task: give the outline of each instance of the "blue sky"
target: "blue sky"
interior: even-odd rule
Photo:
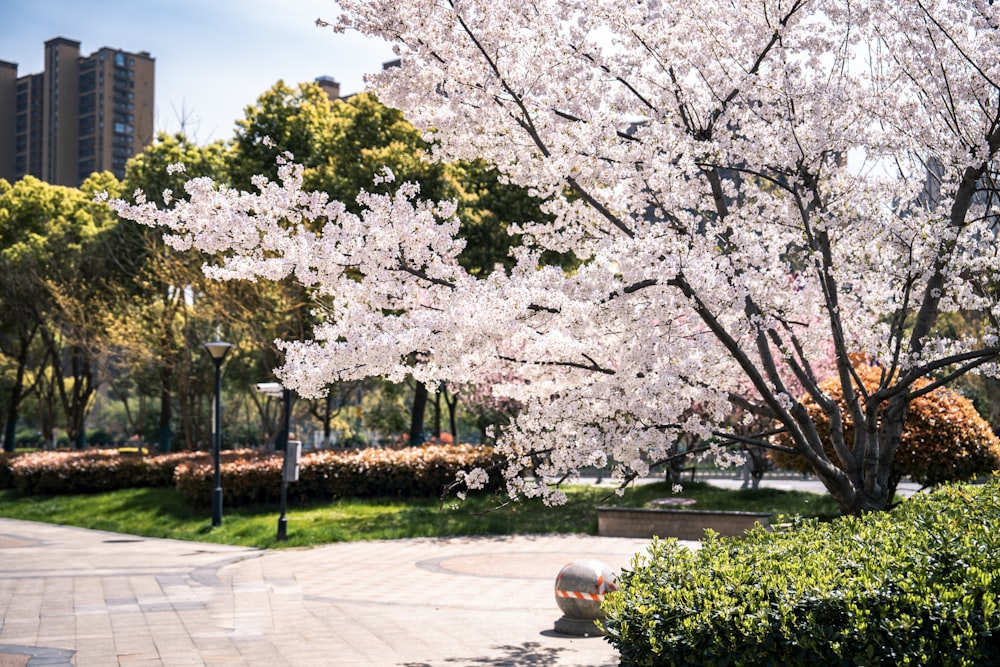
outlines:
[[[364,90],[363,75],[379,70],[383,62],[393,58],[390,45],[353,34],[341,35],[314,26],[317,18],[335,21],[341,12],[333,0],[0,0],[0,60],[18,63],[18,75],[41,72],[45,40],[61,36],[81,42],[81,53],[87,55],[105,46],[134,52],[148,51],[156,60],[156,130],[178,131],[184,118],[186,133],[200,143],[231,138],[236,119],[243,117],[243,110],[280,79],[291,85],[327,74],[340,83],[342,95]]]

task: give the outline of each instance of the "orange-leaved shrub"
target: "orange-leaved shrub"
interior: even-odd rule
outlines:
[[[211,461],[207,452],[182,452],[149,456],[119,453],[117,449],[68,452],[46,451],[21,454],[7,458],[3,478],[4,486],[15,489],[19,494],[28,495],[88,493],[109,491],[122,488],[169,487],[174,483],[174,469],[184,462]],[[255,455],[251,450],[234,450],[221,453],[224,460]]]
[[[371,448],[359,450],[326,450],[303,455],[300,461],[298,481],[288,484],[289,498],[299,501],[343,498],[390,497],[410,498],[438,496],[453,482],[460,471],[478,467],[489,469],[500,462],[492,447],[474,447],[470,445],[425,445],[400,449]],[[276,453],[252,460],[241,459],[228,462],[220,467],[226,506],[234,506],[274,502],[279,498],[283,465],[283,453]],[[195,504],[204,507],[209,505],[214,484],[214,469],[210,462],[192,462],[178,464],[175,474],[175,487]],[[493,475],[490,482],[496,487],[498,476]]]
[[[911,401],[893,467],[894,484],[904,475],[925,486],[971,479],[977,475],[1000,469],[1000,441],[969,399],[949,389],[940,387]],[[854,431],[838,378],[834,377],[820,383],[820,388],[838,403],[844,422],[844,437],[849,447],[854,443]],[[833,451],[828,417],[808,395],[801,401],[816,424],[830,461],[839,462]],[[804,472],[810,472],[808,461],[802,456],[775,450],[770,454],[778,467]],[[882,368],[860,364],[855,370],[866,388],[872,389],[878,386]],[[793,442],[785,433],[775,437],[775,444],[791,447]],[[927,386],[931,381],[922,378],[913,385],[914,391]]]

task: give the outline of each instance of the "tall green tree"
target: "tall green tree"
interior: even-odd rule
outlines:
[[[12,449],[21,403],[32,389],[46,391],[50,404],[59,403],[71,441],[81,445],[84,437],[84,421],[92,403],[97,382],[97,322],[91,315],[103,308],[105,295],[97,240],[118,220],[106,205],[93,201],[93,190],[115,185],[110,175],[94,176],[80,189],[51,185],[27,176],[12,186],[0,183],[0,303],[6,313],[0,334],[0,348],[13,367],[5,388],[5,448]]]
[[[129,364],[133,378],[153,378],[160,406],[156,434],[151,434],[161,452],[171,451],[173,444],[175,408],[180,408],[184,448],[193,448],[199,435],[197,425],[191,420],[197,401],[191,393],[196,375],[193,352],[212,334],[211,314],[201,312],[198,296],[203,290],[204,278],[200,269],[203,259],[196,255],[178,253],[163,242],[162,232],[123,220],[109,242],[115,249],[115,268],[124,279],[120,281],[116,347]],[[127,164],[123,187],[125,191],[142,190],[150,201],[186,198],[182,184],[190,178],[206,176],[222,182],[227,182],[230,150],[222,141],[199,147],[182,134],[160,134],[152,144]]]
[[[331,112],[333,103],[319,86],[313,83],[303,83],[293,88],[280,81],[259,96],[255,103],[245,108],[244,118],[237,120],[237,128],[232,146],[233,154],[230,163],[230,185],[245,190],[251,189],[253,176],[260,174],[276,180],[277,172],[276,159],[285,152],[290,152],[300,164],[312,167],[325,163],[330,152],[334,118]]]
[[[71,191],[76,208],[73,227],[53,239],[59,248],[58,259],[41,278],[48,292],[51,308],[47,318],[48,326],[42,329],[43,339],[50,348],[54,367],[49,377],[63,414],[70,439],[79,448],[85,447],[85,420],[90,411],[98,385],[103,381],[104,333],[103,325],[104,315],[112,301],[110,295],[114,288],[113,275],[107,272],[104,238],[118,223],[118,219],[107,205],[94,201],[97,192],[117,193],[120,184],[111,173],[94,173],[76,190]]]
[[[0,351],[4,359],[4,370],[0,392],[3,402],[4,450],[14,451],[16,427],[23,402],[35,390],[47,357],[47,351],[41,343],[40,329],[42,325],[44,289],[32,278],[36,273],[32,267],[43,261],[42,241],[45,237],[50,206],[46,204],[49,194],[40,181],[27,177],[14,186],[0,179],[0,307],[5,316],[0,319]]]

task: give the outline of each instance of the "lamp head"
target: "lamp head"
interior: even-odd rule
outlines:
[[[217,340],[215,341],[206,343],[202,345],[207,351],[211,358],[217,363],[221,363],[228,353],[230,349],[235,346],[231,343]]]

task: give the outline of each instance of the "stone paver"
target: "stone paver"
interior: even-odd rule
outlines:
[[[619,570],[648,545],[648,540],[583,536],[533,536],[376,541],[268,551],[210,544],[150,539],[0,518],[0,667],[68,666],[285,666],[344,665],[427,667],[437,666],[530,665],[593,667],[618,664],[615,650],[601,638],[564,636],[553,631],[553,623],[561,616],[553,592],[555,577],[564,565],[580,558],[596,558]]]

